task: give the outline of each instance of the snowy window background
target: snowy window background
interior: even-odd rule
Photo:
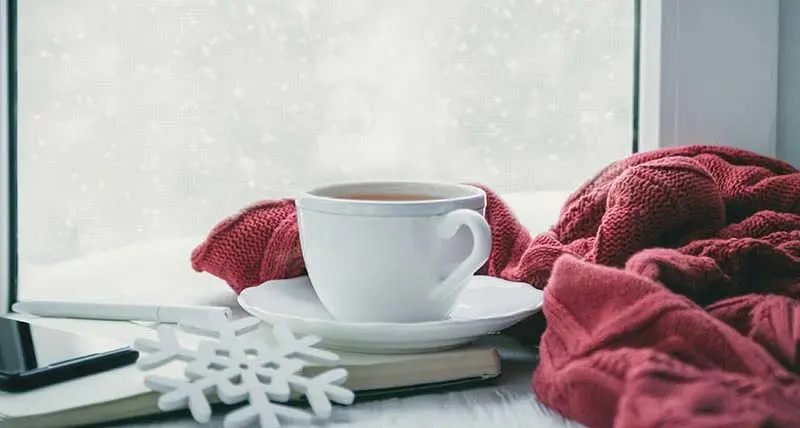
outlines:
[[[44,0],[19,2],[19,191],[21,295],[37,268],[43,268],[139,244],[174,239],[200,239],[219,219],[256,200],[289,196],[318,183],[369,178],[410,178],[482,182],[503,193],[570,191],[609,162],[629,154],[632,141],[634,0],[406,0],[257,0],[243,1],[203,0]]]

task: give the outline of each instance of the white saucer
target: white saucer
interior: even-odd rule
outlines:
[[[317,335],[326,347],[344,351],[367,353],[416,353],[429,352],[452,348],[471,342],[485,335],[500,331],[526,318],[541,309],[544,293],[528,284],[513,282],[486,276],[474,276],[460,296],[456,305],[449,318],[441,321],[414,323],[366,323],[344,322],[335,320],[321,304],[307,276],[292,279],[269,281],[259,286],[245,289],[238,297],[238,302],[246,312],[270,324],[284,324],[295,333]]]

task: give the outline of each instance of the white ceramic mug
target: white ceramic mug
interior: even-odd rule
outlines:
[[[427,182],[362,182],[330,185],[314,189],[299,196],[296,201],[301,246],[309,277],[320,300],[333,317],[343,321],[360,322],[419,322],[441,320],[448,316],[465,284],[488,259],[491,246],[491,232],[484,216],[486,201],[485,191],[473,186]]]

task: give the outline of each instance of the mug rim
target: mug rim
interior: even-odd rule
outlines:
[[[295,201],[298,211],[311,211],[330,214],[365,216],[407,217],[411,216],[424,217],[440,215],[459,209],[483,210],[486,205],[486,193],[478,187],[466,184],[431,181],[407,180],[367,180],[332,183],[312,188],[300,194]],[[420,189],[415,192],[407,190],[407,193],[431,193],[442,196],[436,199],[424,200],[363,200],[338,198],[331,193],[349,188],[351,193],[357,192],[359,187],[384,188],[388,193],[393,188],[403,187]]]

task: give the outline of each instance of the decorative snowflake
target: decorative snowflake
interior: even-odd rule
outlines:
[[[297,338],[284,326],[274,326],[273,331],[278,346],[274,348],[259,340],[246,340],[240,336],[259,328],[260,320],[251,317],[230,321],[224,317],[214,317],[205,322],[193,319],[178,325],[182,331],[215,339],[201,343],[195,350],[180,345],[175,327],[163,326],[158,327],[158,340],[139,339],[133,344],[136,349],[149,355],[141,357],[137,364],[144,371],[160,367],[177,360],[187,362],[183,380],[149,374],[145,379],[146,387],[163,394],[159,397],[158,405],[162,412],[188,408],[196,422],[207,423],[211,415],[211,405],[207,396],[214,394],[225,404],[248,403],[227,414],[223,423],[226,428],[253,426],[257,421],[262,428],[278,428],[281,420],[310,423],[317,419],[327,419],[332,413],[332,403],[352,404],[355,393],[341,386],[349,375],[344,368],[335,368],[311,378],[301,375],[302,368],[311,364],[333,365],[340,360],[336,354],[314,347],[320,340],[315,336]],[[312,413],[283,403],[305,395]]]

